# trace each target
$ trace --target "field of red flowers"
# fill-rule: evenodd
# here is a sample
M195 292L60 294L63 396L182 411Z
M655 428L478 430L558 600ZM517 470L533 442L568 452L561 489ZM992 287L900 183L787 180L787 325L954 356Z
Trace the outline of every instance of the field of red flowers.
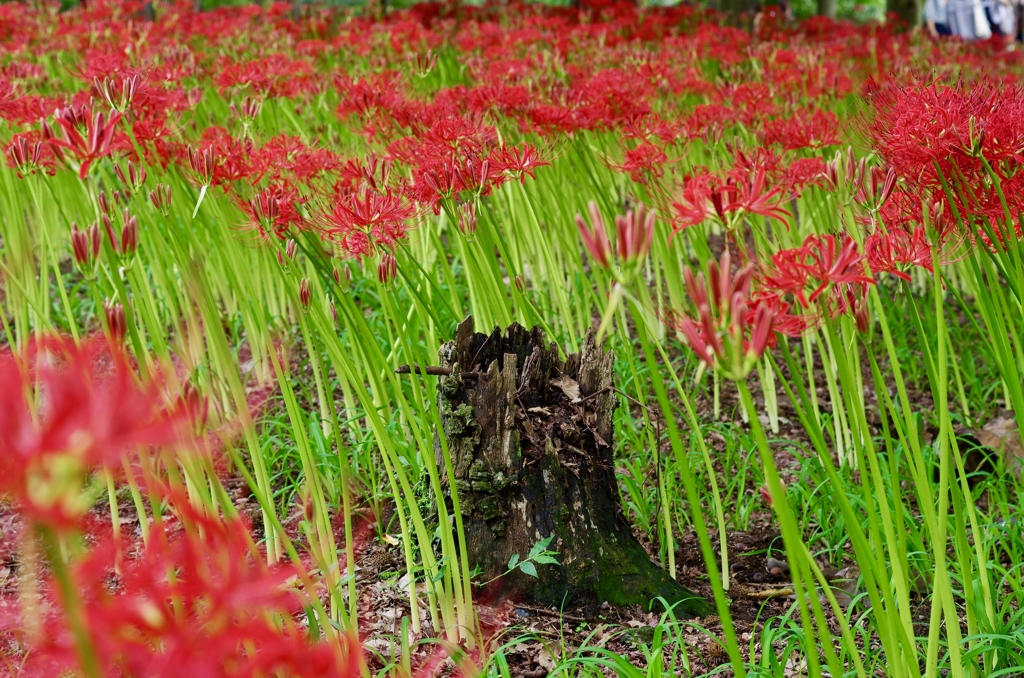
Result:
M931 40L918 31L814 19L795 25L771 9L740 20L687 5L661 8L595 0L574 5L425 3L395 11L277 3L199 10L190 2L90 0L67 10L51 2L0 4L0 590L0 676L698 676L1024 676L1024 539L1019 530L1023 449L1015 421L1024 408L1024 59L1002 44ZM625 523L653 561L703 601L604 599L559 607L501 593L539 582L578 581L574 547L553 523L516 538L508 501L543 455L527 454L542 425L553 466L569 479L602 464L613 471ZM514 477L485 457L478 410L448 407L446 397L497 375L498 362L437 367L439 349L469 327L500 328L533 326L570 357L595 339L614 353L614 384L593 393L566 373L551 382L557 408L517 406ZM506 550L496 570L473 556L480 525ZM592 402L613 401L614 440L594 433Z

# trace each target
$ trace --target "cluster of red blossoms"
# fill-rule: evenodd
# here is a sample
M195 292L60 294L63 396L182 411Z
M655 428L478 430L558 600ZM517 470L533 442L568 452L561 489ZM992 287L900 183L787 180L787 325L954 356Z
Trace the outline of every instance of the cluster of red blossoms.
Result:
M12 502L17 514L7 513L1 547L6 561L17 547L19 591L0 594L0 643L21 649L17 676L55 676L69 672L89 676L178 676L184 673L207 676L360 676L361 660L357 645L342 636L335 642L310 642L309 632L295 623L306 595L293 567L267 568L240 518L223 518L193 504L173 477L159 470L163 453L188 454L205 407L192 390L175 397L163 379L140 379L125 356L101 338L79 344L60 338L42 338L25 351L0 355L0 492ZM153 506L161 506L143 542L111 531L111 523L95 513L96 485L105 473L116 478L121 468L134 475L138 485L146 487Z
M475 226L476 202L506 180L533 177L567 136L582 132L615 132L622 141L621 157L608 157L608 165L644 184L659 183L675 171L691 139L718 145L728 135L734 140L734 167L717 170L687 167L674 200L678 228L712 215L751 213L781 218L789 196L819 182L823 160L812 152L838 143L841 124L831 109L846 96L861 91L870 78L905 65L908 38L877 26L809 23L797 30L768 22L752 37L688 6L641 10L627 3L584 3L581 9L552 9L529 5L475 8L431 3L376 19L318 11L296 18L287 4L196 12L190 2L160 3L154 21L138 21L136 3L104 0L63 15L11 5L1 8L0 116L15 132L7 143L7 162L21 173L51 173L68 166L85 179L99 161L129 159L142 166L177 165L201 187L217 186L233 196L260 237L285 241L298 230L316 231L341 255L359 258L390 253L414 216L445 211L467 231ZM972 147L971 128L996 165L1011 154L1013 114L1004 104L1015 97L994 87L987 95L971 88L957 120L922 123L918 108L902 105L900 90L881 89L878 96L918 126L957 126L950 151ZM348 145L325 127L313 136L258 132L270 101L284 118L332 109L337 119L362 135L375 155L347 157ZM69 89L58 92L34 54L74 53ZM197 128L195 116L215 93L229 106L232 116ZM902 175L907 159L894 142L881 150ZM962 48L961 61L1011 59ZM981 115L985 97L998 99L999 116ZM879 122L880 129L901 129L900 120ZM532 135L533 141L508 141L513 133ZM948 55L933 54L928 62L946 64ZM948 48L916 44L917 53ZM971 210L994 210L990 201ZM950 108L941 96L932 105Z

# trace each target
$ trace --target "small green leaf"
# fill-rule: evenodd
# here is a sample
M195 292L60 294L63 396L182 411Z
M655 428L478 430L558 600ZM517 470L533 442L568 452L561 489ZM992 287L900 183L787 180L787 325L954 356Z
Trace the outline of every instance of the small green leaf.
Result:
M552 556L548 555L540 554L534 558L534 561L539 564L559 564L558 560Z
M529 561L525 561L519 565L520 570L524 573L535 578L538 578L538 574L535 565Z
M519 554L515 552L511 557L508 563L507 569L510 570L514 569L519 562L520 558Z
M545 551L552 540L554 535L552 535L538 542L531 548L529 556L531 558L533 558Z

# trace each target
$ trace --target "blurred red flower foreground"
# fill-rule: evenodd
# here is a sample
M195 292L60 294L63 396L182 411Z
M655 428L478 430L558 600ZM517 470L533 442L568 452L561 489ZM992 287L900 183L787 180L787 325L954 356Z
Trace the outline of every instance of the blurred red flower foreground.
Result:
M308 577L292 565L267 566L254 545L249 528L240 517L215 515L189 494L175 468L188 455L197 464L204 461L193 431L205 408L195 397L174 395L171 378L140 379L124 354L97 338L81 344L48 336L21 353L0 355L0 490L12 498L20 516L19 594L0 599L0 637L22 656L0 670L23 676L57 676L69 671L88 676L361 676L361 657L356 639L328 630L327 639L313 642L305 619L316 614ZM103 489L96 484L103 474L115 474L123 465L137 485L144 485L154 518L141 543L131 543L111 534L109 520L104 534L88 511Z

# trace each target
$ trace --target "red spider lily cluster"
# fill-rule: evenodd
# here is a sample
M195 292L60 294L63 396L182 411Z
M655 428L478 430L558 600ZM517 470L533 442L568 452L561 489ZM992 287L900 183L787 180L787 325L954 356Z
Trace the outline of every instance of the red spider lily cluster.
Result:
M308 630L296 625L308 599L297 570L282 566L267 569L240 518L223 518L193 504L169 476L156 471L161 453L195 454L196 424L204 418L204 405L193 390L172 393L169 380L139 378L124 353L98 338L81 344L53 336L41 339L24 352L0 354L0 450L0 494L13 503L21 519L22 550L32 552L37 536L45 546L46 568L33 569L23 551L21 601L0 595L0 636L25 648L20 675L89 675L178 676L183 672L213 676L360 676L361 655L353 640L340 636L337 642L311 642ZM102 473L117 475L123 467L148 489L153 505L162 504L164 516L154 521L145 544L124 543L123 535L97 532L89 513L96 498L92 487ZM77 546L85 535L100 542L87 549Z
M130 269L149 219L199 213L205 196L235 209L236 229L275 249L282 268L318 242L327 256L370 261L382 286L400 281L400 252L414 226L440 215L466 235L493 222L495 196L521 195L568 155L559 190L571 189L572 173L591 170L566 150L591 143L624 195L585 196L624 206L611 221L595 205L575 221L593 273L615 281L602 330L629 285L652 285L646 267L668 247L678 256L689 237L725 243L695 254L704 263L681 273L689 305L662 314L705 364L734 379L743 379L780 335L796 336L845 314L864 332L870 325L867 298L872 286L929 272L979 242L992 249L1019 233L1024 203L1024 87L998 76L1020 70L1020 53L993 53L984 45L939 45L877 25L811 21L797 28L766 19L753 35L691 6L646 9L627 2L585 2L571 9L509 3L476 7L430 2L380 17L320 10L296 14L287 2L198 12L191 1L155 3L155 20L140 21L138 2L92 0L64 14L43 4L0 4L0 134L6 164L33 190L46 191L57 174L80 183L96 209L67 224L70 254L81 273L93 280L103 264ZM126 339L132 306L119 295L96 309L114 345L48 339L0 359L0 491L16 505L27 527L68 544L82 541L100 475L131 473L167 514L144 546L112 543L44 556L69 558L64 575L39 568L39 609L4 601L15 613L2 629L31 648L25 670L48 676L78 670L99 675L356 675L360 660L351 640L313 641L298 620L311 595L301 571L262 566L242 522L200 510L158 469L161 454L186 452L201 408L194 397L176 395L157 377L142 379L117 347ZM839 117L847 97L867 96L869 113L852 123ZM852 124L874 145L870 153L838 150L853 139ZM922 62L936 65L935 78L892 78ZM316 282L304 276L297 284L299 304L311 307ZM817 195L824 210L809 215L796 208L802 195ZM574 210L537 218L554 233L553 219L571 220ZM339 287L351 270L340 263L332 275ZM162 177L184 178L172 192Z

